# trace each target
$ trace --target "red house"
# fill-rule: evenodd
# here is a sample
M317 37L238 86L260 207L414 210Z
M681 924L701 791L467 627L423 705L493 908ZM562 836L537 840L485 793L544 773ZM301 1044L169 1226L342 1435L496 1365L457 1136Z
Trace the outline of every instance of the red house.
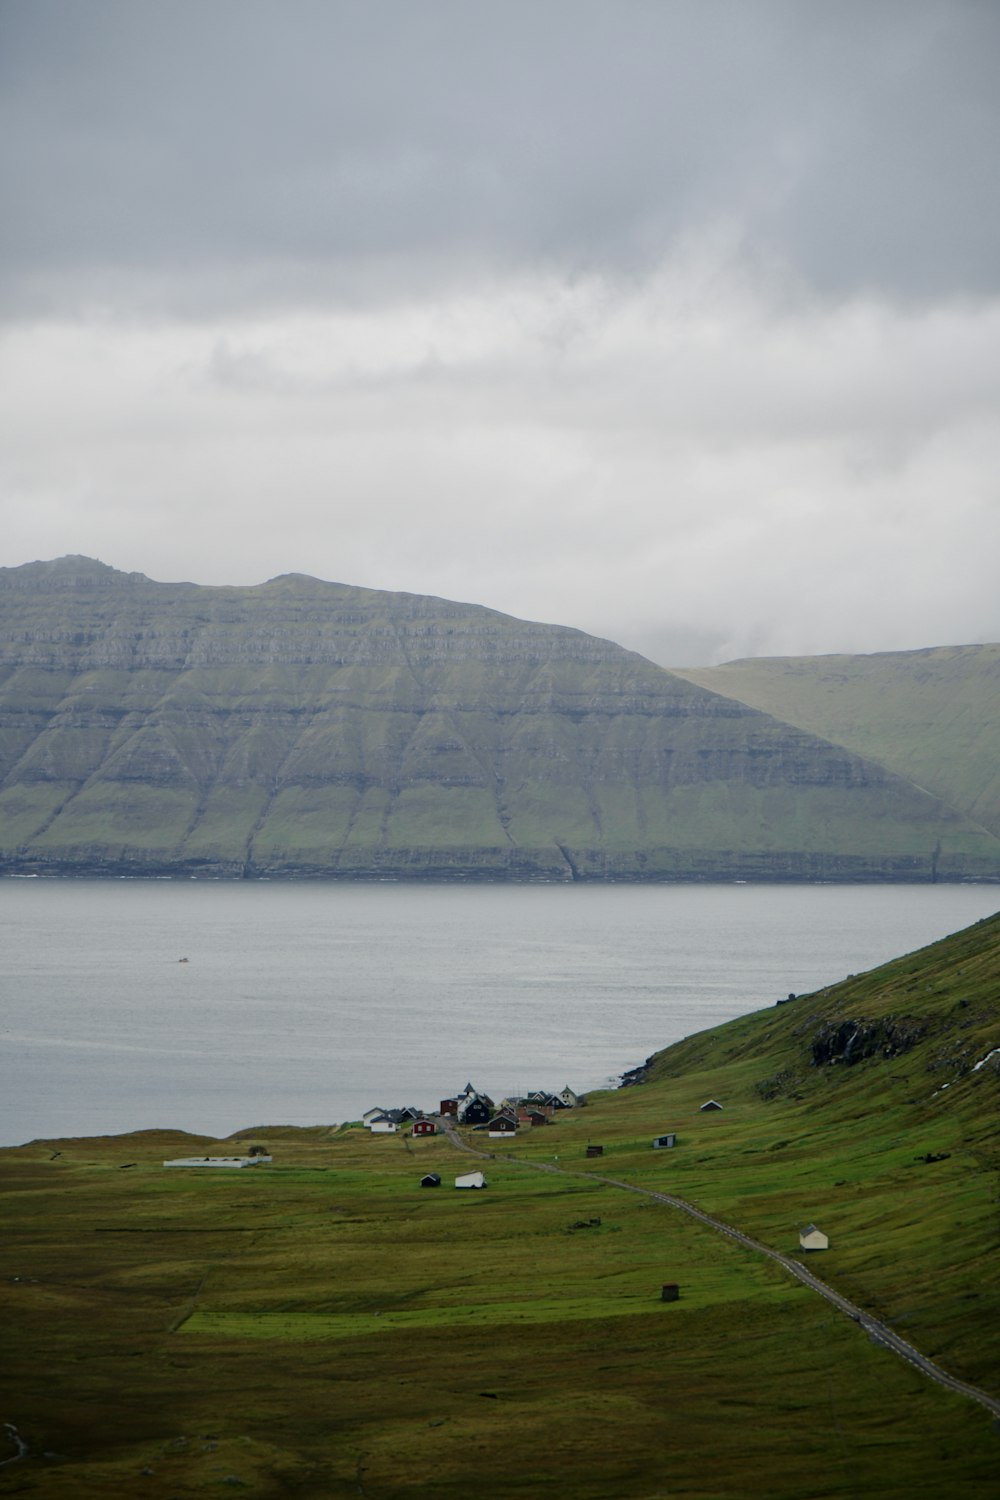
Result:
M436 1123L427 1119L418 1119L413 1122L412 1131L412 1136L430 1136L436 1134Z

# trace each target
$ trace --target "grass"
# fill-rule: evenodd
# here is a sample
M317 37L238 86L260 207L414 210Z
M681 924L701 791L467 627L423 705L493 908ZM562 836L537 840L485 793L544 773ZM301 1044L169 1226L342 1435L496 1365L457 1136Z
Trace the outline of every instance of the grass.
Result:
M1000 1392L998 1348L996 1070L973 1065L1000 1042L1000 922L996 919L879 971L693 1037L656 1056L643 1086L605 1094L512 1142L470 1141L505 1152L486 1164L487 1190L460 1194L449 1185L471 1162L440 1138L373 1137L359 1128L253 1129L273 1150L273 1165L231 1174L164 1172L164 1158L210 1152L218 1143L170 1132L33 1144L0 1153L6 1233L0 1256L0 1304L7 1354L1 1415L31 1447L28 1459L0 1467L0 1495L188 1497L239 1488L260 1496L454 1497L485 1488L528 1498L567 1488L577 1497L917 1497L973 1500L993 1494L999 1441L984 1410L930 1383L770 1262L655 1201L607 1184L609 1177L675 1193L781 1250L797 1252L797 1229L814 1220L830 1235L830 1250L809 1262L822 1276L960 1376ZM810 1043L825 1020L906 1015L919 1039L898 1056L813 1068ZM652 1135L677 1130L677 1148L653 1152ZM680 1302L660 1301L664 1281L680 1283ZM441 1189L417 1186L426 1171L441 1172ZM698 1112L709 1095L725 1103L721 1114ZM533 1170L556 1157L569 1176ZM601 1159L585 1158L588 1141L603 1143Z

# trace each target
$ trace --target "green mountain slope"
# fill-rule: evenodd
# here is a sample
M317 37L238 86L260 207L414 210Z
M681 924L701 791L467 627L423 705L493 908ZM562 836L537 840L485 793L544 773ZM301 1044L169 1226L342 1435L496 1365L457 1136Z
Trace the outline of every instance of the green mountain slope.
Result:
M0 571L0 869L289 876L588 879L745 878L947 879L1000 873L1000 839L873 763L682 679L607 641L565 628L520 621L477 606L349 587L292 574L251 589L162 584L79 557Z
M1000 835L1000 645L986 644L859 656L831 656L740 660L715 668L682 670L679 675L846 747L881 764L930 791L995 834Z
M465 1145L493 1150L485 1193L455 1193L453 1177L477 1164L442 1137L372 1136L361 1128L256 1128L224 1144L165 1130L91 1140L42 1141L0 1152L5 1232L0 1251L9 1462L0 1467L0 1492L93 1500L134 1494L209 1495L226 1485L269 1497L457 1497L481 1485L531 1500L558 1487L586 1500L842 1497L846 1500L980 1500L995 1493L998 1436L988 1411L926 1378L766 1257L622 1183L681 1198L778 1251L802 1258L826 1283L958 1378L1000 1397L997 1114L1000 1086L1000 916L877 970L689 1038L650 1059L643 1085L590 1096L587 1104L503 1143L466 1131ZM163 1159L238 1151L248 1136L267 1140L273 1164L242 1172L163 1171ZM811 1222L830 1236L826 1252L804 1256L797 1236ZM676 1132L675 1149L651 1149L662 1131ZM433 1193L418 1186L428 1171L444 1179ZM665 1281L679 1285L679 1301L660 1300Z

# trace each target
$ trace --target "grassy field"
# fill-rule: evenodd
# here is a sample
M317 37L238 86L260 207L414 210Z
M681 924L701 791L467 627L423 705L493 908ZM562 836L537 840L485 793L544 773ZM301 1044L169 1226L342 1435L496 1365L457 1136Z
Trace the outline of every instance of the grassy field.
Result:
M36 1143L0 1153L5 1232L0 1262L5 1375L0 1413L29 1454L0 1468L0 1495L185 1497L242 1490L260 1496L458 1497L475 1489L531 1498L564 1487L579 1497L977 1497L995 1494L1000 1438L985 1410L930 1383L774 1265L667 1207L599 1180L607 1176L677 1194L779 1249L797 1253L797 1230L814 1220L831 1238L809 1266L959 1376L1000 1395L996 1058L981 1062L1000 1042L1000 918L931 948L833 988L696 1036L655 1057L643 1085L606 1094L507 1144L470 1134L470 1143L505 1153L486 1163L487 1191L456 1193L453 1177L474 1163L441 1138L373 1137L360 1129L255 1128L274 1153L272 1165L231 1173L164 1171L163 1159L235 1148L176 1132ZM814 1062L817 1041L847 1019L881 1041L870 1058ZM676 1150L652 1151L652 1135L676 1130ZM681 1300L663 1304L660 1286L678 1281ZM422 1173L440 1171L442 1188L420 1189ZM719 1114L698 1111L709 1096L725 1105Z

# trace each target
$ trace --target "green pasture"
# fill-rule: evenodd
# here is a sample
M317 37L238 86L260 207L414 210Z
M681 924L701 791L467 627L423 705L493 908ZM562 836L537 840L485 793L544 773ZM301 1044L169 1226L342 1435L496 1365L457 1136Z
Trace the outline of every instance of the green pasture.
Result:
M165 1158L237 1151L240 1145L161 1131L92 1140L39 1142L0 1153L5 1233L0 1251L0 1302L5 1354L1 1417L28 1446L28 1456L0 1466L0 1495L189 1497L240 1489L254 1495L389 1500L489 1491L531 1498L564 1488L585 1500L607 1497L914 1497L974 1500L995 1494L1000 1438L986 1410L924 1379L776 1265L666 1206L606 1178L678 1195L775 1248L798 1255L798 1229L814 1221L830 1235L830 1250L809 1260L816 1272L960 1377L998 1393L997 1069L975 1064L1000 1042L1000 923L996 919L886 968L691 1038L651 1060L645 1084L603 1094L508 1143L468 1131L490 1184L483 1192L454 1190L454 1177L477 1163L442 1137L372 1136L358 1126L260 1129L274 1163L238 1172L164 1170ZM833 1018L905 1017L906 1050L851 1065L813 1066L810 1041ZM676 1130L676 1149L653 1151L652 1136ZM680 1301L661 1301L663 1283L679 1283ZM441 1173L441 1188L418 1186L428 1171ZM699 1112L711 1096L724 1110Z

